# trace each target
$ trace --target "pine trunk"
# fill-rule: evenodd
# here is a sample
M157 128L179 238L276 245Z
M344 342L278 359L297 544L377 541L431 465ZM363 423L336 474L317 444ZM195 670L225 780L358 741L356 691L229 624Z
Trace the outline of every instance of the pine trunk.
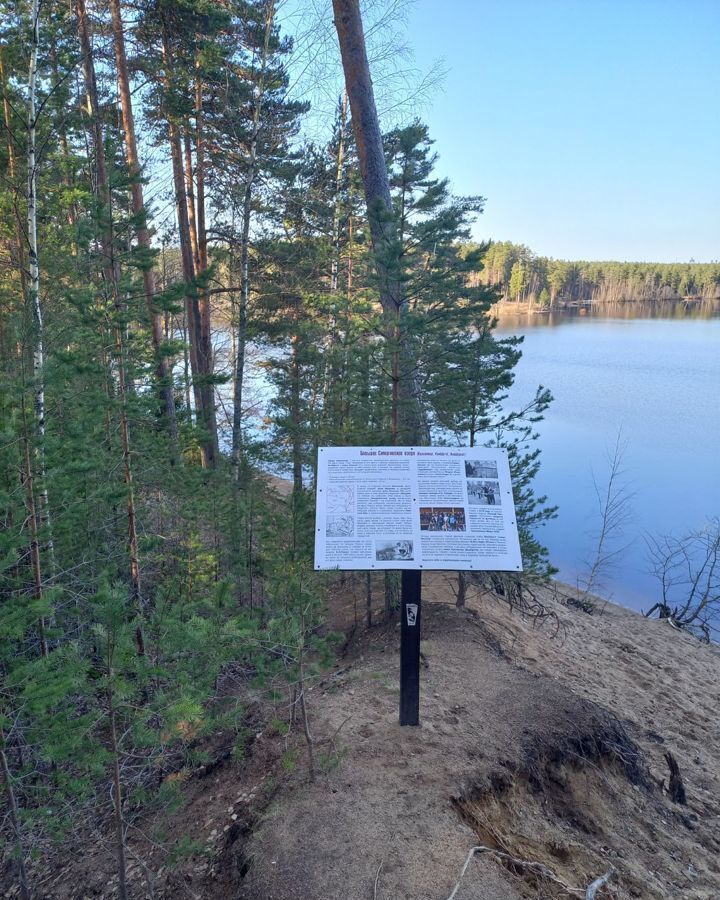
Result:
M391 442L411 444L429 442L429 431L421 406L415 371L415 361L403 332L402 319L405 306L398 254L398 241L380 127L375 102L358 0L333 0L333 7L363 184L376 270L379 277L379 293L385 321L385 338L390 350L392 362L392 411Z
M268 57L275 12L275 0L267 0L264 41L260 67L260 77L253 107L248 169L243 201L240 253L240 302L238 312L236 351L234 362L233 385L233 417L231 461L234 482L239 482L243 449L242 425L243 421L243 385L246 355L249 298L250 292L249 251L253 191L257 174L257 161L258 141L264 96L264 78Z
M132 181L131 188L132 211L135 216L142 217L145 210L141 171L138 158L130 84L126 55L120 0L110 0L114 48L120 97L126 161ZM143 283L147 309L150 320L152 344L155 357L155 368L163 415L167 424L172 461L180 460L180 448L170 365L162 350L163 339L161 317L155 308L156 283L153 268L144 268L143 273ZM149 252L151 248L150 233L144 221L137 233L138 244Z
M127 409L127 364L125 343L122 322L125 310L125 304L119 293L120 270L115 247L113 220L112 199L107 172L102 124L100 116L97 82L91 47L89 23L84 0L75 0L76 13L82 55L95 165L95 194L101 209L101 243L103 263L103 279L115 312L114 336L117 379L116 389L119 408L119 425L124 481L126 486L127 528L130 588L132 605L138 614L142 613L139 555L129 423ZM137 636L138 653L142 654L144 643L140 630Z
M218 451L214 388L211 382L212 368L211 336L203 327L200 305L194 284L197 274L192 244L188 212L188 205L180 130L172 115L167 114L167 121L172 163L177 218L184 280L190 286L186 298L186 308L190 341L190 360L193 373L193 385L198 424L206 431L200 446L203 468L216 468ZM163 60L165 68L166 89L169 89L172 58L167 25L163 21Z
M109 721L110 729L110 745L113 773L113 788L112 795L114 814L116 853L118 868L118 891L120 900L127 900L127 872L124 829L122 810L122 798L119 753L117 739L117 731L116 714L112 689L108 687L107 696Z
M3 59L3 49L0 45L0 83L2 87L3 105L3 114L7 144L7 167L14 204L16 257L13 261L19 274L21 290L23 298L28 297L27 271L23 227L18 194L18 186L16 180L16 163L10 103L7 94L7 82Z
M199 255L194 186L191 138L186 128L183 137L185 184L188 218L188 229L196 274L203 271Z
M17 802L14 791L12 778L9 767L5 750L5 734L0 725L0 768L7 798L9 818L16 849L18 862L21 900L30 900L27 875L24 857L24 851L20 826Z

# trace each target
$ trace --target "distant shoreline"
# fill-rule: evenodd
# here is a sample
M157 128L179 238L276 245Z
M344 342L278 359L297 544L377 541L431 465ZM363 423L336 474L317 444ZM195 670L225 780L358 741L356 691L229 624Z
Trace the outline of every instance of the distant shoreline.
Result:
M682 305L685 309L702 310L720 313L720 297L680 297L674 298L660 297L640 299L633 298L609 300L599 299L589 301L567 300L559 300L549 305L543 304L531 298L526 300L518 301L503 299L492 306L491 313L496 316L507 314L523 314L532 315L556 312L576 312L582 315L594 309L608 310L614 308L628 309L633 306L640 310L645 306L655 309L663 306L674 309Z

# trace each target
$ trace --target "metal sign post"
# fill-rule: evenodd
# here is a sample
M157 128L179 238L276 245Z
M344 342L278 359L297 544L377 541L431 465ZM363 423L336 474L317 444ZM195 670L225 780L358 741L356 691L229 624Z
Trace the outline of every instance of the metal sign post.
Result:
M367 446L363 447L318 447L314 568L319 570L366 571L400 570L402 574L401 606L400 725L419 725L419 698L421 582L422 571L523 571L507 450L495 447Z
M418 570L402 570L401 599L400 697L400 725L419 726L420 666L421 585L422 573Z

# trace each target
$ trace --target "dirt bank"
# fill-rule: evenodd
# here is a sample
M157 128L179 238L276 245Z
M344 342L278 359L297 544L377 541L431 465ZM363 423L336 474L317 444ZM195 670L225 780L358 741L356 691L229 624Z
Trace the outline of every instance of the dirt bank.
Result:
M576 896L612 865L618 872L602 897L720 897L717 709L720 662L719 652L614 606L592 616L548 595L543 600L562 617L560 631L509 615L507 608L476 595L465 612L446 605L427 606L423 632L426 667L422 674L422 728L402 730L397 724L397 629L382 627L363 634L350 650L348 667L316 700L318 732L337 732L337 758L313 786L298 776L291 791L269 810L245 850L252 863L239 896L280 900L295 898L446 898L451 894L469 849L479 843L501 852L473 859L463 879L456 899ZM673 803L662 788L667 750L677 757L687 790L688 806ZM426 596L431 602L451 599L451 584L441 575L426 576ZM500 854L545 867L514 865Z
M453 576L427 574L424 579L423 657L420 728L398 727L399 630L395 623L364 628L365 579L335 585L331 607L333 625L358 623L335 670L311 688L309 704L319 772L315 783L309 783L301 732L288 735L276 724L287 712L281 701L274 709L257 708L247 726L252 735L244 759L232 753L232 738L219 733L209 751L215 762L183 784L184 804L176 813L146 825L148 835L156 827L178 845L194 843L175 863L134 835L134 850L145 864L132 863L131 898L217 900L447 900L455 888L471 847L487 847L470 860L453 900L584 897L588 884L613 867L615 875L596 897L716 900L720 895L720 650L600 600L592 615L576 606L570 588L546 589L537 597L553 615L541 625L511 612L502 601L470 591L467 610L454 609ZM112 853L98 838L36 873L42 898L110 898L118 895ZM688 802L680 805L669 798L667 752L677 760Z

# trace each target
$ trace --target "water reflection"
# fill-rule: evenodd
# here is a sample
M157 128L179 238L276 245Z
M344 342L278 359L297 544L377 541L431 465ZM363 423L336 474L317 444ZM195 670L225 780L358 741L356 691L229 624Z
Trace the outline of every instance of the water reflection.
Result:
M636 319L707 320L720 317L720 299L708 300L674 301L669 300L626 302L610 302L606 303L569 306L561 309L543 310L531 307L523 307L520 311L514 303L503 303L496 308L500 327L509 329L520 328L563 326L592 319L606 320L611 319L632 320Z
M621 557L619 568L606 574L604 588L615 600L638 608L651 606L658 598L657 586L647 569L645 534L681 534L701 527L720 510L720 369L717 359L720 346L720 320L717 307L688 309L676 304L616 304L624 315L609 315L609 307L509 317L503 314L498 330L500 334L524 333L523 355L508 403L517 408L541 383L551 390L556 399L539 428L543 462L537 488L560 507L559 518L545 527L542 536L563 579L572 582L581 577L593 550L599 524L598 501L592 478L601 486L608 472L607 454L621 429L627 448L623 467L628 488L635 493L632 523L618 541L632 544Z

